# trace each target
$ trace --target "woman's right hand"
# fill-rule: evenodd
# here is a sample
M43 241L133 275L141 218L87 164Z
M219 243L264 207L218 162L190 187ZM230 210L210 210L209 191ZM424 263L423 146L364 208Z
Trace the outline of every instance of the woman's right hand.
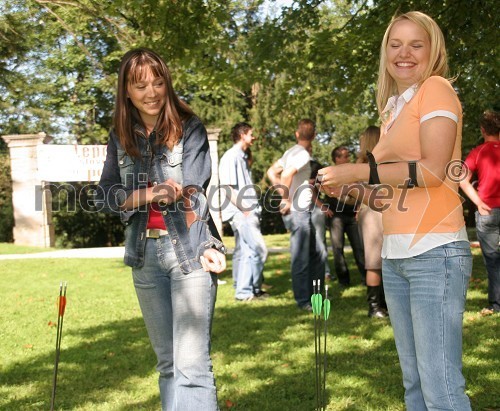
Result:
M213 248L209 248L204 251L203 256L200 257L200 261L204 270L208 272L212 272L218 274L222 272L226 269L226 256L219 251Z

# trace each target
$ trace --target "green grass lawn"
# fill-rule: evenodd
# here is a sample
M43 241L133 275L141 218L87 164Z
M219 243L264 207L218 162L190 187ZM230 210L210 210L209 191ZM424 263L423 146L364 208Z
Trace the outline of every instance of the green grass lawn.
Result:
M23 246L15 245L12 243L0 243L0 255L5 254L19 254L36 253L41 252L52 251L56 248L48 248L32 246Z
M56 301L61 280L68 281L67 303L62 342L56 405L58 410L159 410L159 400L155 359L145 331L132 284L130 270L118 259L30 259L0 261L1 316L0 347L0 410L48 410L50 406L57 318ZM298 310L293 300L289 270L289 254L270 254L265 273L266 283L272 286L270 299L248 303L235 302L231 283L230 258L228 271L220 276L228 282L220 286L214 320L212 353L221 409L253 411L306 411L314 409L314 335L312 315ZM404 410L401 376L391 328L387 320L371 320L366 316L365 290L361 285L352 258L348 254L354 286L341 293L336 282L332 283L332 309L329 324L327 390L328 410ZM475 264L464 321L464 374L474 410L500 410L500 348L498 344L499 316L482 317L477 313L486 303L486 284L484 268L479 250L474 248ZM283 246L284 237L265 236L269 247Z

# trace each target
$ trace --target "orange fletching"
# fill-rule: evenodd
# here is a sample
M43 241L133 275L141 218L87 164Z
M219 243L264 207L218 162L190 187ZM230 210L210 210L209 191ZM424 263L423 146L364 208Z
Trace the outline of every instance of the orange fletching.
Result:
M58 299L58 304L59 316L64 316L65 309L66 305L66 297L64 296L60 296Z

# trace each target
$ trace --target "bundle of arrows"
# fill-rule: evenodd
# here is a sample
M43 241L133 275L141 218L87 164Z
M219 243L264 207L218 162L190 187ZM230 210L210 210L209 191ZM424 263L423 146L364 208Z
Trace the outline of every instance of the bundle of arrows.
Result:
M61 282L59 289L59 296L57 301L58 313L57 329L56 342L56 351L54 368L53 383L51 401L51 406L50 410L54 411L56 391L57 376L60 353L62 335L62 331L65 308L66 308L66 298L67 282Z
M321 280L313 280L313 294L311 297L311 302L314 319L315 349L315 384L316 406L315 410L321 411L326 409L326 384L327 356L326 350L327 344L327 328L330 311L330 301L328 298L328 285L324 286L325 291L324 300L321 291ZM323 335L323 348L322 345L322 333Z

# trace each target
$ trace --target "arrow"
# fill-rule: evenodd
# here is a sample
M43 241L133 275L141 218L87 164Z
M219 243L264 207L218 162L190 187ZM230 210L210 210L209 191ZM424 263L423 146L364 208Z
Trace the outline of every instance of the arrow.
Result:
M321 409L321 403L320 403L322 396L321 387L322 389L321 380L322 382L321 369L321 314L323 306L323 299L321 293L321 280L313 280L313 294L311 297L311 302L314 321L315 341L315 377L316 399L316 408L317 410Z
M54 409L56 393L57 376L59 360L60 356L60 351L62 335L62 331L64 316L66 305L66 298L67 282L61 282L59 289L59 296L57 300L58 310L57 334L56 337L56 352L54 368L53 384L52 391L51 402L51 406L50 410L53 411Z
M329 317L330 313L330 305L331 307L330 301L328 298L328 285L325 285L325 298L323 304L324 329L324 339L323 362L323 385L322 394L323 394L322 398L323 410L326 410L326 381L327 359L327 353L326 349L327 345L327 321Z

